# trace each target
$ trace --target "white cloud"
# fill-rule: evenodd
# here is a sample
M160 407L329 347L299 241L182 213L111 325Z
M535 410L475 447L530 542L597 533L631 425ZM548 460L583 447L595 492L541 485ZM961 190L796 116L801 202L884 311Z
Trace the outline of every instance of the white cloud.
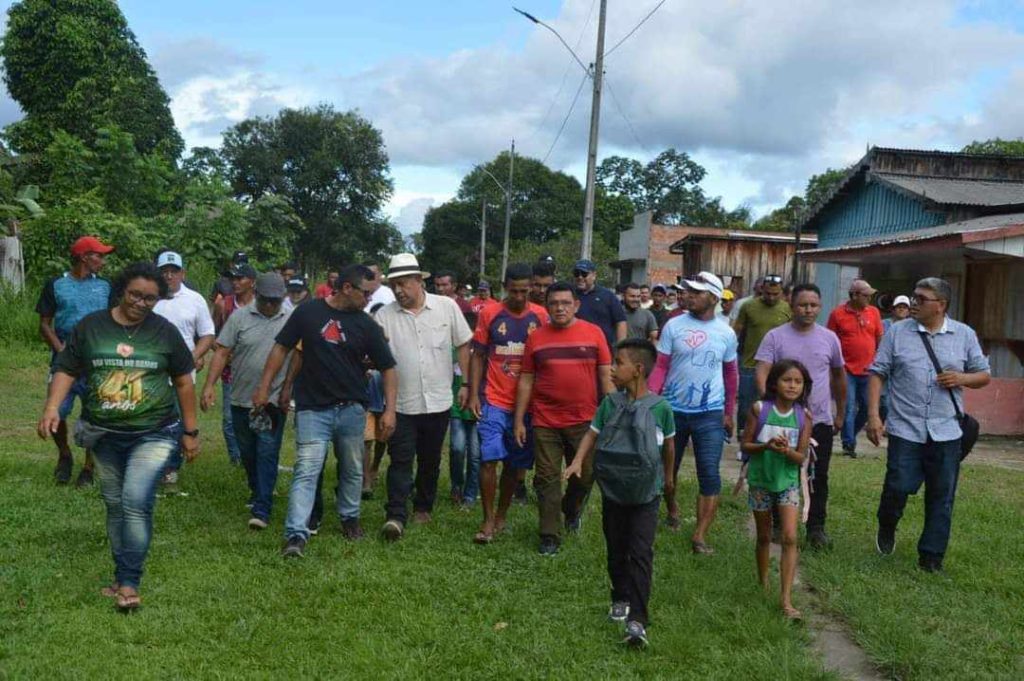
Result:
M430 208L435 205L435 198L428 196L406 199L404 195L397 200L393 199L389 207L393 211L396 206L400 206L394 216L394 220L401 233L407 236L421 231L425 215Z

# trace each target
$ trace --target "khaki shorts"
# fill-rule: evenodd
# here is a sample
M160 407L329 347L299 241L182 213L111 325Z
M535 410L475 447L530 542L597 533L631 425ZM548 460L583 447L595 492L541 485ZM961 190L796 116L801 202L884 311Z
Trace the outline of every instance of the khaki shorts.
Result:
M383 441L384 439L380 429L381 423L380 414L374 412L366 411L366 424L364 430L364 441Z

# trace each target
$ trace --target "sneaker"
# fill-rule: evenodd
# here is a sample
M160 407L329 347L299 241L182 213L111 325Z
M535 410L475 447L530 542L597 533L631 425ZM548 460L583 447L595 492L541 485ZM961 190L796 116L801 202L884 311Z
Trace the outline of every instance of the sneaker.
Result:
M76 488L83 488L91 486L94 484L94 479L93 470L90 468L82 468L76 480L75 484Z
M843 444L842 447L842 451L843 455L852 458L857 458L856 445L847 445Z
M625 601L614 601L611 605L608 615L609 620L617 622L621 622L627 619L630 609L629 603Z
M166 485L177 485L179 477L177 470L169 470L163 475L161 480L161 484Z
M267 528L268 524L266 520L259 518L254 516L249 519L248 524L248 528L252 530L262 530Z
M539 554L543 556L553 556L557 554L559 549L559 544L553 537L543 537L540 542L539 549Z
M876 548L880 555L890 555L894 552L895 544L895 528L886 528L879 525L876 535Z
M634 648L645 648L648 644L648 640L645 628L642 624L636 621L629 621L626 626L625 635L622 642Z
M573 517L566 517L564 525L566 531L570 534L577 534L581 531L582 523L582 515L581 513Z
M402 536L404 532L404 527L402 522L395 519L390 519L383 526L381 532L384 539L390 542L398 541Z
M928 556L919 556L918 567L924 572L933 574L942 573L943 571L942 559Z
M314 522L307 525L307 530L311 536L317 536L319 532L321 526L321 522L322 521L318 520Z
M425 511L418 511L413 513L413 523L420 525L422 525L430 523L432 518L430 513Z
M342 534L344 538L350 541L356 541L362 539L365 535L358 518L353 518L355 519L342 520Z
M806 540L810 548L818 550L830 548L831 542L823 527L813 527L807 529Z
M72 465L73 463L70 457L65 458L63 457L58 459L58 462L54 472L55 481L57 485L65 485L69 483L71 478Z
M286 558L292 557L296 558L300 558L304 557L304 550L306 543L304 539L298 536L288 538L282 550L282 556Z

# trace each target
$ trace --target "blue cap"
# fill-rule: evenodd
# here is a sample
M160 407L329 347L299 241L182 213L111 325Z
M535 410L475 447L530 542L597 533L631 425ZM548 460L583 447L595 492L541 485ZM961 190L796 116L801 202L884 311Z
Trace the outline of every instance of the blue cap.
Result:
M479 289L483 289L490 290L491 288L490 283L484 280L480 280L477 287Z
M596 266L591 260L587 259L581 259L576 261L573 269L588 272L596 272Z

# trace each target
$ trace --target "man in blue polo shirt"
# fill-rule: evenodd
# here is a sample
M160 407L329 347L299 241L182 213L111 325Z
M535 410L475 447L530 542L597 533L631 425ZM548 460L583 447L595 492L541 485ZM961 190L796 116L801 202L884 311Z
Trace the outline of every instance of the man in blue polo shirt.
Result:
M596 265L589 259L580 259L575 263L572 274L579 296L580 303L576 317L597 325L602 330L613 353L617 342L627 337L627 323L624 309L613 291L596 284Z
M36 306L40 319L39 329L41 337L51 350L51 362L63 348L67 339L78 322L89 313L108 308L111 294L111 287L108 281L98 276L105 263L105 256L115 249L92 236L82 236L71 245L72 266L70 270L48 281L45 285ZM69 483L73 464L72 453L68 443L66 419L73 409L75 397L83 398L86 391L86 378L84 374L75 381L59 409L60 424L53 437L58 450L58 461L54 474L57 485ZM91 451L86 450L85 462L75 484L80 487L93 483L93 460Z

